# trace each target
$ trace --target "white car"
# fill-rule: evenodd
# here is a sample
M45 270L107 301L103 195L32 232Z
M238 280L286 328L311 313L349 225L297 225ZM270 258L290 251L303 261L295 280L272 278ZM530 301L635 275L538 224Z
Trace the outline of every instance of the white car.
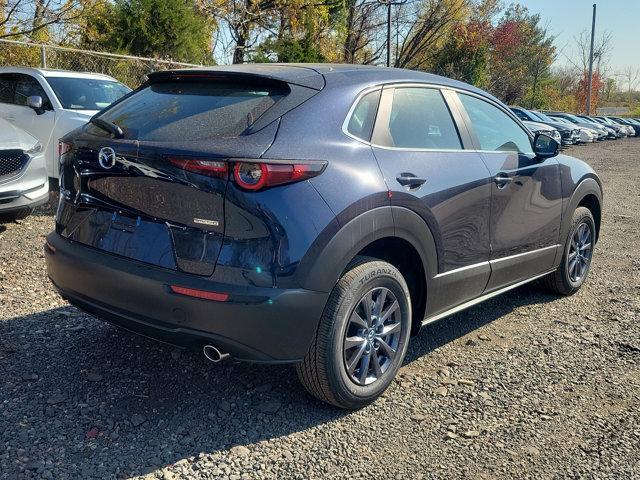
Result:
M562 141L560 132L556 129L548 125L542 123L526 120L522 120L522 123L533 133L542 133L547 135L553 138L561 145L561 140Z
M38 140L25 131L18 128L4 120L0 118L0 216L3 220L9 217L13 219L21 218L29 214L33 208L48 201L49 187L47 172L45 166L45 159L42 145Z
M59 176L57 159L58 139L85 123L96 113L132 90L109 76L100 74L18 67L0 67L0 117L10 122L14 125L32 134L43 146L48 176L54 178Z
M597 130L588 127L582 126L577 126L570 121L562 117L552 117L561 122L571 126L579 130L580 134L579 143L591 143L597 141L599 137L599 134Z

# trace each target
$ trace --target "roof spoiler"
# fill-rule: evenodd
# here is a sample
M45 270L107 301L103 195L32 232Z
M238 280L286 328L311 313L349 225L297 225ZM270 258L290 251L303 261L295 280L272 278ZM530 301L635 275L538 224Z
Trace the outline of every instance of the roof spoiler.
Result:
M266 82L275 84L283 82L292 85L296 85L317 90L324 88L325 83L323 75L314 70L308 68L292 67L251 65L252 69L245 66L233 66L192 69L183 69L152 72L148 74L148 83L155 83L170 80L176 80L194 78L240 82L259 82L263 84Z

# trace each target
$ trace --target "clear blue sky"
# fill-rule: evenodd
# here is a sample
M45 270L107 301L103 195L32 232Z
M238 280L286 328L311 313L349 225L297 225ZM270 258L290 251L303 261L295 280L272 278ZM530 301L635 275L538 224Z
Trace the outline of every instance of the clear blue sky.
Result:
M559 52L557 62L561 65L569 63L566 57L575 55L575 37L579 35L582 30L591 29L592 5L597 3L596 28L596 38L605 31L612 32L610 59L609 64L612 75L629 66L640 69L640 0L504 0L504 4L517 3L525 5L531 12L540 14L542 22L556 38L556 46Z

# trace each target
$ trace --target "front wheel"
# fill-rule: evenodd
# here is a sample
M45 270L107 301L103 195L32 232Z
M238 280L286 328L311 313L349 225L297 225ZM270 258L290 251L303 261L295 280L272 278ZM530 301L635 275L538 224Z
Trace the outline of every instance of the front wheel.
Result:
M560 265L556 271L545 277L545 284L552 292L564 295L570 295L574 293L582 286L586 279L590 268L596 236L595 222L589 209L582 207L578 207L573 214L571 227L565 243L564 252Z
M406 352L411 326L411 306L408 288L402 275L392 264L360 256L346 271L333 289L322 316L315 339L303 362L297 365L297 371L300 381L311 394L323 401L347 409L358 409L370 403L380 396L391 383L402 363Z

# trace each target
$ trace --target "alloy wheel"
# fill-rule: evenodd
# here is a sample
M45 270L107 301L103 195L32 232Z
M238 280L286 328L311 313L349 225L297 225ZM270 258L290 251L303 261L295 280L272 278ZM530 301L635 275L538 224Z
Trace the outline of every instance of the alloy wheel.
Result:
M381 377L393 363L396 357L402 331L400 304L391 290L383 287L379 287L371 290L363 296L352 311L346 327L343 348L343 356L345 367L350 379L358 385L370 385Z
M590 226L586 222L582 222L578 226L571 237L571 241L567 258L567 271L571 282L578 283L582 281L588 272L593 250L592 233Z

